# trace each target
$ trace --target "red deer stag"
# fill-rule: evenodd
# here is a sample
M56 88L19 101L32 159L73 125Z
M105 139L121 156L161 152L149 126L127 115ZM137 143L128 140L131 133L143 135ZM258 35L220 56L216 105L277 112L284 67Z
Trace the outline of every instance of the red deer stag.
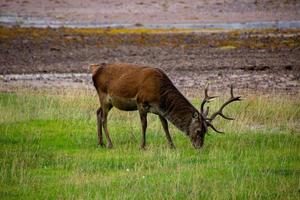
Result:
M218 115L229 120L234 119L226 116L222 112L225 106L232 102L241 100L240 96L236 97L233 96L233 89L231 85L231 98L223 104L217 112L208 117L209 106L205 110L204 105L217 96L208 96L208 87L205 88L205 95L199 111L179 92L168 77L162 70L155 68L145 67L129 64L106 64L91 64L93 82L99 96L101 106L97 111L97 119L98 139L99 145L103 146L102 127L104 129L107 141L107 147L111 148L113 145L110 138L107 126L107 115L113 106L121 110L128 111L138 110L142 126L142 135L141 148L145 148L146 142L147 113L153 113L159 116L161 122L169 144L171 148L175 147L173 143L169 132L167 119L188 136L196 149L202 147L208 127L221 134L211 123Z

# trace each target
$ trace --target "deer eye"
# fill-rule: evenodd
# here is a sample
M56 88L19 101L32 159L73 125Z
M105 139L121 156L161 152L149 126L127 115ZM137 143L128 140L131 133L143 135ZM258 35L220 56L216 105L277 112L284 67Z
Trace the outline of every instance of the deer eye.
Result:
M195 118L195 119L199 117L197 116L199 116L197 112L194 112L193 114L193 118Z

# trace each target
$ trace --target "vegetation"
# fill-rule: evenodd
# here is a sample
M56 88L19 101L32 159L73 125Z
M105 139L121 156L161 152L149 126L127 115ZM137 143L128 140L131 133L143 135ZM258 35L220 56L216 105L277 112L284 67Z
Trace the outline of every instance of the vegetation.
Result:
M204 146L201 150L195 150L185 136L171 125L171 133L177 149L173 150L168 148L167 142L158 118L152 115L148 122L149 126L147 134L147 147L145 151L139 149L139 143L141 138L139 118L137 112L122 112L114 109L109 116L109 126L115 149L102 148L97 146L96 126L96 117L95 112L98 106L97 98L94 91L69 91L20 91L16 93L0 93L0 191L1 199L298 199L300 188L300 137L299 133L300 115L300 96L258 95L247 96L245 101L229 106L226 111L238 119L233 122L219 120L215 125L226 132L225 136L211 132L206 138ZM222 102L217 100L211 106L212 111ZM199 101L192 101L195 105L199 106Z
M134 29L92 28L81 28L77 29L67 28L27 28L15 27L9 28L0 26L0 41L6 48L14 46L16 41L22 40L22 43L33 43L43 47L50 42L51 43L60 46L79 45L80 47L87 46L94 46L101 48L105 46L112 47L116 47L120 45L153 46L166 47L183 47L187 48L202 47L206 48L209 47L220 48L224 50L228 50L238 48L263 49L293 49L300 46L300 37L298 29L291 29L279 30L275 29L253 30L245 30L201 29L152 29L138 28Z

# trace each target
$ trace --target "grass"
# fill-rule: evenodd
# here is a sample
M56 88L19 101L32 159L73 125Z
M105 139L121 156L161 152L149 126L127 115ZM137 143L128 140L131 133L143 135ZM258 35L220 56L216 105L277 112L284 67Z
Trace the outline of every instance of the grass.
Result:
M300 43L299 29L288 29L282 30L274 29L254 30L256 29L242 30L205 29L156 29L136 28L132 29L120 28L78 28L74 29L70 28L31 28L11 27L11 28L0 26L0 43L6 48L15 48L15 42L19 40L27 43L39 45L45 49L45 43L63 47L75 45L87 46L99 48L106 47L115 48L121 45L126 45L164 47L170 47L175 48L179 47L192 48L219 48L222 50L230 50L238 48L261 49L294 49L299 47Z
M114 149L101 148L97 146L96 128L96 117L95 112L98 106L97 98L93 91L72 91L68 90L56 92L34 91L20 91L16 93L0 93L0 193L1 199L298 199L300 192L300 137L299 133L300 115L300 106L299 95L294 96L264 95L250 95L241 103L233 105L225 111L237 117L237 121L231 122L218 120L215 125L221 129L226 131L226 135L219 135L212 132L207 136L204 147L200 150L195 150L185 136L171 125L171 133L177 149L173 150L169 149L159 121L155 116L150 116L147 137L147 151L139 150L139 143L141 138L139 118L137 112L121 112L113 109L109 117L109 127L114 145ZM222 102L216 101L211 107L215 109ZM193 101L195 105L199 106L199 102Z

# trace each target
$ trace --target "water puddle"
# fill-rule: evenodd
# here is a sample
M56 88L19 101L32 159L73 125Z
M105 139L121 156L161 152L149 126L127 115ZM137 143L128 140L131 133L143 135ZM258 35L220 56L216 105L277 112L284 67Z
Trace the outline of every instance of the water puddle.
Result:
M136 28L141 27L149 29L170 29L174 28L181 29L265 29L272 28L283 29L300 28L300 21L283 21L259 22L235 23L204 23L182 24L173 23L165 24L145 24L137 26L136 24L132 24L114 23L110 24L102 23L84 23L68 21L52 20L54 19L47 18L24 16L0 16L0 25L11 26L17 25L21 27L29 27L44 28L48 27L55 28L63 27L70 28Z

